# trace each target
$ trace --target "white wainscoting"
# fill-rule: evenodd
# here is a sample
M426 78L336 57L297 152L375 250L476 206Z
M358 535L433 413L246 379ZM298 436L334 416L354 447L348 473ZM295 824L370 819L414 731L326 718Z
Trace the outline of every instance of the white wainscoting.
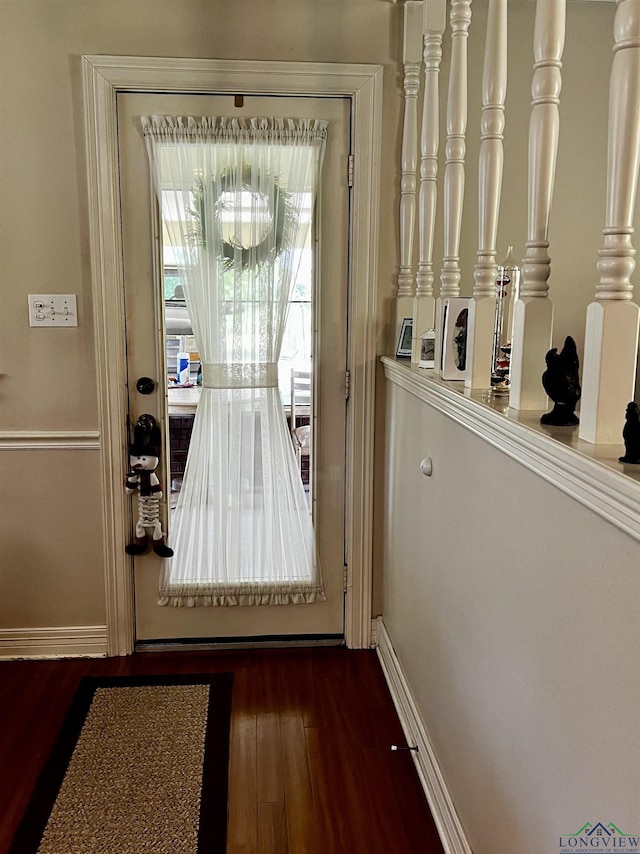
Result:
M640 466L626 466L618 461L624 450L624 445L596 445L579 440L576 430L564 428L549 429L541 426L539 420L543 411L499 411L482 398L484 391L466 391L462 382L443 382L431 371L425 371L387 357L382 358L386 378L453 420L552 484L636 540L640 542L640 515L638 511L640 496Z
M63 658L70 657L105 657L107 653L107 630L106 625L94 626L20 628L0 629L0 660L31 658L36 659Z
M419 714L401 665L397 657L382 618L378 618L377 625L372 634L376 639L378 657L406 738L408 746L417 746L417 752L412 752L412 756L444 849L447 854L472 854L472 850L467 840L435 755L427 732Z
M93 626L18 628L0 628L0 660L78 657L103 657L107 655L107 630L105 625ZM0 451L95 451L100 449L100 432L96 430L70 431L45 431L17 430L13 431L0 431Z

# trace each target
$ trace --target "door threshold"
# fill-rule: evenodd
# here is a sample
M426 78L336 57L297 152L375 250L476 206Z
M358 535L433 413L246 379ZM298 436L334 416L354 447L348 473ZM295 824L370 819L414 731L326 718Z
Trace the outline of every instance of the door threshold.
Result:
M321 647L345 646L344 635L340 634L330 635L311 635L295 636L281 635L250 637L220 638L193 638L142 640L135 643L134 652L156 652L234 650L280 648Z

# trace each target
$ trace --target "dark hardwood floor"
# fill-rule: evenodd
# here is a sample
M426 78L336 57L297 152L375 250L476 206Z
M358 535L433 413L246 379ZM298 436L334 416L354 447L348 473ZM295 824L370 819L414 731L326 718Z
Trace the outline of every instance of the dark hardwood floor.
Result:
M86 674L142 674L228 671L234 673L230 755L228 854L378 854L442 854L442 849L409 752L390 752L391 743L405 743L375 652L321 648L189 653L147 653L122 658L0 662L0 854L6 854L18 822L81 677Z

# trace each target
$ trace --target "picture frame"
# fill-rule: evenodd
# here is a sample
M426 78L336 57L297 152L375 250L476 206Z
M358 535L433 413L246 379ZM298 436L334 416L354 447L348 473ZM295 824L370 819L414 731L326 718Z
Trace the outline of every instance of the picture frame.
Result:
M396 351L396 358L411 358L412 352L412 342L413 318L403 318L401 329L399 336Z
M468 314L471 298L463 297L453 297L445 300L443 307L443 314L442 343L440 372L442 380L453 381L465 381L467 369L467 328Z
M420 336L420 356L419 367L426 369L435 369L435 349L436 345L435 334L435 330L430 328Z

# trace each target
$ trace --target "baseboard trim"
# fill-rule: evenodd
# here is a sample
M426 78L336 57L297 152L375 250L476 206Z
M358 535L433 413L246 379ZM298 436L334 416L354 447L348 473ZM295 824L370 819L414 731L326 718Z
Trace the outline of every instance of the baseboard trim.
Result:
M375 649L378 645L378 628L380 623L382 619L380 616L376 616L371 620L370 635L370 648Z
M408 744L419 748L412 755L420 780L428 802L444 849L447 854L472 854L472 850L465 836L464 831L449 793L428 735L419 714L403 671L382 618L379 618L375 635L377 643L376 651Z
M83 657L107 657L107 626L80 626L78 627L53 627L0 629L0 660L15 659L41 659Z

